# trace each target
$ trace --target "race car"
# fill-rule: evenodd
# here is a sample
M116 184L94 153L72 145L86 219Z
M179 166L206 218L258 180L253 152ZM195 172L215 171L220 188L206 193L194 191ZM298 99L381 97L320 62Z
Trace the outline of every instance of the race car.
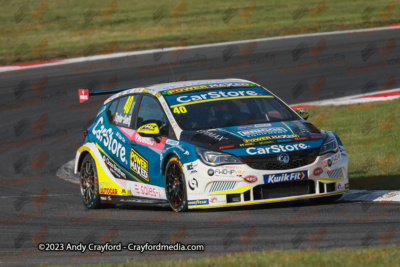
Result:
M271 92L254 82L238 79L200 80L168 83L139 88L119 89L99 92L80 90L81 101L88 101L89 95L115 93L104 102L93 123L84 133L84 144L77 150L75 162L75 173L80 174L80 190L84 205L90 209L123 203L144 203L168 205L176 212L189 210L249 205L305 199L313 199L317 202L330 202L339 199L343 193L349 190L348 169L348 156L339 137L334 132L321 130L305 120L310 116L304 108L294 110Z

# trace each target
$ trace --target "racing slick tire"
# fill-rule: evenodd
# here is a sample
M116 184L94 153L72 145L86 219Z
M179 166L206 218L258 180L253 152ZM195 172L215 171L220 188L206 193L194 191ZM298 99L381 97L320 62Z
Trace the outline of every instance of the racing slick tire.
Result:
M328 204L336 201L342 197L342 194L338 194L340 195L326 196L327 197L314 198L310 199L311 204L313 205Z
M93 158L89 153L83 159L80 171L80 186L81 196L85 207L89 209L96 209L101 208L101 203L99 191L98 180L98 176L95 162Z
M177 212L182 212L187 210L188 204L187 197L186 182L183 170L182 164L176 156L172 156L169 160L166 166L165 173L165 187L167 199L172 209Z

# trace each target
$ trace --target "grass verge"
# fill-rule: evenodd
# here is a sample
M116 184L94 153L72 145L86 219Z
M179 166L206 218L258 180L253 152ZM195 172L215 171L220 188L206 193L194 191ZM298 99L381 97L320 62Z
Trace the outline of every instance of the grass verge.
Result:
M133 51L154 48L200 44L298 34L339 30L346 30L384 26L397 23L400 12L394 0L381 1L363 0L346 1L340 0L311 0L299 2L294 0L280 1L275 0L264 2L253 0L239 0L234 2L205 0L201 1L182 0L162 1L116 0L93 0L81 1L59 0L55 1L47 0L36 1L32 0L3 0L0 9L0 65L34 61L44 61L125 51Z

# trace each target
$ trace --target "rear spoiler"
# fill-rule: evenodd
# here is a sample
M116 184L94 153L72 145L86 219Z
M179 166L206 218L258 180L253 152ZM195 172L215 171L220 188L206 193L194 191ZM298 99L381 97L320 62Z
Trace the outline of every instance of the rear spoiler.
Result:
M85 101L89 100L89 96L94 95L104 95L117 93L132 88L119 88L121 89L116 89L97 91L89 91L89 89L78 89L79 98L80 102L81 103Z

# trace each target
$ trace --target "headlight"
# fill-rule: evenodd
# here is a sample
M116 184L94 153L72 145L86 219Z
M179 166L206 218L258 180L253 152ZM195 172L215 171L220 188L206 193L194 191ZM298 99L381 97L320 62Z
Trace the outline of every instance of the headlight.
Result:
M328 132L326 132L327 134L327 138L322 145L320 151L320 155L321 155L332 152L332 153L336 153L338 150L339 149L337 141L335 137L332 133Z
M225 164L242 164L242 162L236 157L230 154L210 150L198 147L196 147L196 152L198 156L202 161L204 163L208 165L215 166L217 166Z

